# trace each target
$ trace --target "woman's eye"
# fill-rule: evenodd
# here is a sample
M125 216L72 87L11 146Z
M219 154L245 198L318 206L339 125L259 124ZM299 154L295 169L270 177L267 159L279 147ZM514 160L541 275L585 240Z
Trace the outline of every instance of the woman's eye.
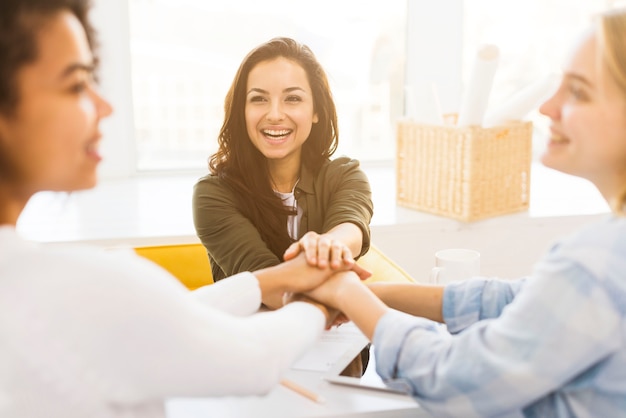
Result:
M576 85L572 84L573 85L570 85L568 89L571 96L576 100L578 100L583 101L588 99L588 97L587 93L583 89Z
M288 96L286 99L286 101L291 102L298 102L302 101L301 97L299 96L291 95L293 96Z
M81 93L88 89L88 83L86 82L79 82L72 85L71 84L70 91L73 93Z
M265 100L266 99L262 96L253 96L248 100L251 102L264 102Z

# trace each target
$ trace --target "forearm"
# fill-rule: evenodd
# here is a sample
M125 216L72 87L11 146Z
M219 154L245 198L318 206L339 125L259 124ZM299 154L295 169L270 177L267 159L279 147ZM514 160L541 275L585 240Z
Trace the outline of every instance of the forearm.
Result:
M427 318L439 322L443 322L443 316L442 311L444 287L409 283L387 283L372 283L368 284L369 289L388 306L394 309L416 316Z
M339 289L336 296L338 309L352 321L355 323L368 339L372 340L377 325L381 317L389 311L389 307L384 304L368 287L358 284L356 285L350 284Z
M363 242L363 234L360 228L352 222L345 222L334 227L326 233L330 235L336 240L341 242L349 248L354 258L361 253Z

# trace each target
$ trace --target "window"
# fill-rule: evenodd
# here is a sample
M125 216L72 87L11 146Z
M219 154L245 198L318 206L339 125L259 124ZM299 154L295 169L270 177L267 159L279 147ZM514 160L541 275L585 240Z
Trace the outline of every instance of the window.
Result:
M406 9L406 0L340 0L320 0L313 2L239 0L227 2L217 2L202 0L129 0L131 73L137 162L137 170L190 169L206 168L208 156L217 149L216 139L223 120L223 100L242 59L253 47L276 36L289 36L309 46L327 71L338 110L340 140L337 155L344 153L362 160L391 159L394 151L392 123L402 111L403 68Z
M285 0L216 2L201 0L122 0L114 2L98 0L94 17L101 34L103 49L103 91L116 107L116 115L105 123L104 177L126 177L138 172L176 170L205 171L208 157L216 150L216 139L222 120L223 99L241 60L248 51L260 43L279 35L291 36L310 46L328 73L339 114L340 145L337 155L346 154L364 161L393 161L395 154L394 122L404 114L404 85L427 80L436 82L443 112L450 113L457 111L474 54L480 44L494 43L500 47L501 57L488 108L495 107L520 88L552 71L559 70L564 56L576 33L589 22L592 14L616 3L611 0L531 0L512 2L497 0L409 0L322 0L311 2ZM535 112L530 115L536 127L536 153L543 146L547 121Z

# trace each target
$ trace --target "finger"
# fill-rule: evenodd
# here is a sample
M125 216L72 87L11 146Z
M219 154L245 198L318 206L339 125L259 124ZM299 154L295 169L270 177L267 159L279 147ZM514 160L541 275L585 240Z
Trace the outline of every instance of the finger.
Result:
M338 269L343 267L348 269L348 270L352 269L352 267L356 262L352 256L352 251L345 245L342 247L341 258L338 262L339 265L336 268Z
M302 249L305 252L307 263L312 266L317 266L318 260L318 254L317 250L318 244L318 234L307 233L299 242Z
M337 241L333 241L330 254L330 258L331 268L336 269L341 268L343 264L344 256L345 251L350 251L344 245Z
M340 325L344 323L349 322L349 320L346 315L341 312L339 312L339 314L334 318L333 323L332 325L335 326L339 327Z
M329 238L322 235L319 239L317 243L317 259L318 257L317 263L318 267L323 268L328 266L331 254L331 250L332 242Z
M352 267L352 271L357 274L361 281L367 279L372 276L372 273L359 265L356 262Z
M343 254L344 256L344 260L348 262L349 263L353 263L355 262L352 252L348 246L344 246L344 250Z
M284 260L286 261L292 259L298 255L301 251L301 247L299 242L294 242L288 247L283 256Z

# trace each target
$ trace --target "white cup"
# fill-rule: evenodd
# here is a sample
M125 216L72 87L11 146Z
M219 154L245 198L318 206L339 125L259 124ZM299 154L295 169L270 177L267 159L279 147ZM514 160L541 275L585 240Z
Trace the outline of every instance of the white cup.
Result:
M466 279L480 274L480 252L469 249L445 249L435 252L435 267L432 268L430 275L429 282L433 284L445 285L451 282Z

